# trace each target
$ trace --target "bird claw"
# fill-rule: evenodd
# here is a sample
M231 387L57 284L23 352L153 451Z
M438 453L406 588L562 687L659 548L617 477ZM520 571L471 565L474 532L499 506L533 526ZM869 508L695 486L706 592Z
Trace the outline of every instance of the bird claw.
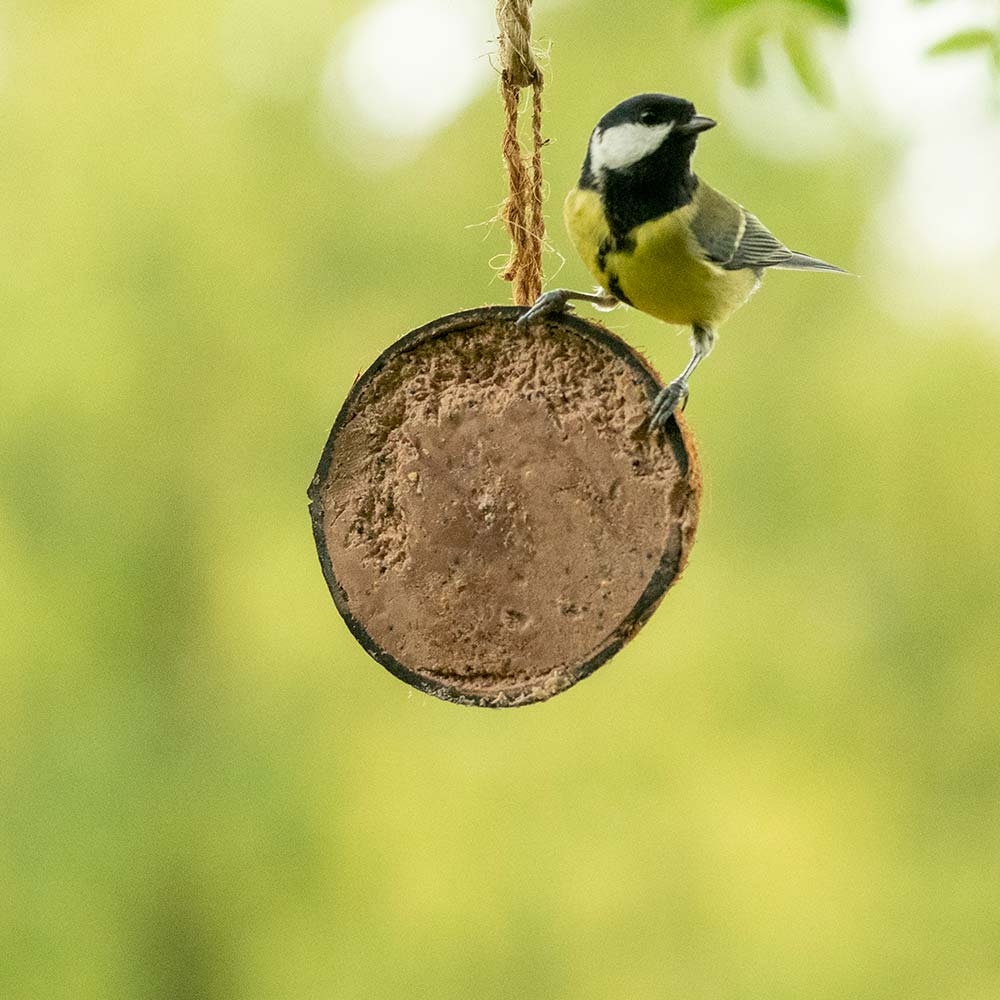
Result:
M685 381L678 379L671 382L659 392L653 403L650 421L651 430L655 431L663 428L675 411L680 402L682 411L686 407L689 394L688 386Z
M533 321L553 312L563 312L572 311L573 307L569 302L564 290L556 289L541 294L531 307L518 318L515 325L523 328Z

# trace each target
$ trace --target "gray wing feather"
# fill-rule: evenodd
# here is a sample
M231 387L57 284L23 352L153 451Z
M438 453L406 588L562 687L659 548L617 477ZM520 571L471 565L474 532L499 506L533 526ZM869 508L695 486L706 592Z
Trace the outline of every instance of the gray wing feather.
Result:
M826 271L847 274L851 272L821 260L804 254L793 252L788 260L773 266L780 269L791 269L817 271Z
M741 210L745 223L742 234L735 244L732 257L721 265L727 270L754 269L782 266L794 257L794 253L777 240L755 216L745 210Z
M744 226L744 210L737 204L705 184L699 183L697 208L690 221L692 232L702 252L707 260L725 267L732 258Z
M791 269L841 271L842 269L812 257L790 250L771 234L758 218L705 184L698 212L691 221L692 230L707 259L727 270L753 269L759 271L769 267Z

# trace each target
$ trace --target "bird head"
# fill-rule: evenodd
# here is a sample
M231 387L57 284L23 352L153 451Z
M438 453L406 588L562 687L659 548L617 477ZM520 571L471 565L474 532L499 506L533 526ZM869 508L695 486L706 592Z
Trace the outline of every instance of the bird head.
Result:
M663 94L649 93L632 97L619 104L602 117L592 132L585 167L596 179L608 173L628 172L653 159L688 164L699 134L717 125L713 119L697 114L694 105L688 100Z

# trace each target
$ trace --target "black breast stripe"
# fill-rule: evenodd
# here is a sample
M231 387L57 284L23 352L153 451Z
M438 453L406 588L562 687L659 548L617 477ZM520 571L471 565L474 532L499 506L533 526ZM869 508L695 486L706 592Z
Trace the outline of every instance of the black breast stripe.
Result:
M633 305L622 289L617 275L613 274L608 275L607 287L611 294L624 303L630 306Z

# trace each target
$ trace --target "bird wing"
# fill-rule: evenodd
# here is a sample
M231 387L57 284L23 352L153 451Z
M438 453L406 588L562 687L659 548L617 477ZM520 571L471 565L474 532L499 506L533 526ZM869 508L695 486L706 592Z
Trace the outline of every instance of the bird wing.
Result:
M725 269L736 270L746 268L757 269L778 266L786 263L793 257L793 253L771 234L763 224L752 214L741 208L744 224L741 233L734 246L732 257L722 265Z
M722 266L727 269L749 268L758 269L771 267L782 269L825 271L848 274L844 269L811 256L790 250L778 241L755 216L741 208L746 223L742 237L737 242L733 257Z
M760 269L785 264L796 255L776 239L758 219L744 208L702 182L698 187L695 198L696 208L691 220L691 229L707 260L719 265L727 270Z
M700 181L694 198L695 210L691 220L691 229L706 259L728 270L777 268L832 271L844 273L842 269L813 257L790 250L783 244L751 213L738 204Z

